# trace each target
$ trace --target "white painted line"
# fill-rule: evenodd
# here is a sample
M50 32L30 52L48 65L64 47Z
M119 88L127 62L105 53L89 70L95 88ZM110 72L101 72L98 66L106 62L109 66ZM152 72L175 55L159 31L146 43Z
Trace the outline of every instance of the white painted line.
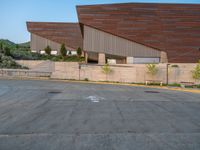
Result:
M91 102L98 103L96 102L100 102L100 100L104 100L105 98L97 96L89 96L85 99L91 100Z

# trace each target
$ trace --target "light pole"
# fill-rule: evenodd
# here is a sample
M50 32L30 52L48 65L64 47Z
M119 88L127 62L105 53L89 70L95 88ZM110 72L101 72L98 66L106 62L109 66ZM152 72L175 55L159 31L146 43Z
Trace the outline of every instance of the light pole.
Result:
M169 78L169 66L171 65L167 63L166 70L166 83L168 86Z
M80 76L81 64L79 62L79 79L80 81Z

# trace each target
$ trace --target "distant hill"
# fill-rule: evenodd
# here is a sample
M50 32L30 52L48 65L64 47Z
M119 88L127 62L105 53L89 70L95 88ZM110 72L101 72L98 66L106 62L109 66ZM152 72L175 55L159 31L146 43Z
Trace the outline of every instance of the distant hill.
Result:
M2 47L7 47L12 48L16 46L16 44L15 43L10 41L6 39L0 39L0 43L4 46Z
M29 48L30 46L30 42L26 42L24 43L17 44L21 47L25 47Z
M5 39L0 39L0 43L2 43L3 47L16 48L18 46L20 48L29 48L30 46L30 42L28 42L17 44L9 40Z

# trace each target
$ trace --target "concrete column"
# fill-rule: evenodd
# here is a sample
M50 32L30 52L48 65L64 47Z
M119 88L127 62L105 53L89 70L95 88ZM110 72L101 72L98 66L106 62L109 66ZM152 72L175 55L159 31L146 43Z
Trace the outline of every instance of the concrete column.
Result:
M160 58L160 62L163 63L168 63L167 53L163 51L161 51Z
M84 53L85 57L85 63L88 63L88 53L86 52Z
M129 64L133 64L134 62L134 57L127 57L126 59L126 63Z
M106 62L105 54L103 53L99 53L98 56L98 64L105 64Z

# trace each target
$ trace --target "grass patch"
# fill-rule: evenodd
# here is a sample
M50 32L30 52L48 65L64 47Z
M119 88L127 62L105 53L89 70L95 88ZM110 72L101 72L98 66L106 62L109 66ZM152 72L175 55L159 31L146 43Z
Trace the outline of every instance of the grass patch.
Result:
M175 83L171 83L173 84L168 84L168 86L177 87L181 87L181 84Z

